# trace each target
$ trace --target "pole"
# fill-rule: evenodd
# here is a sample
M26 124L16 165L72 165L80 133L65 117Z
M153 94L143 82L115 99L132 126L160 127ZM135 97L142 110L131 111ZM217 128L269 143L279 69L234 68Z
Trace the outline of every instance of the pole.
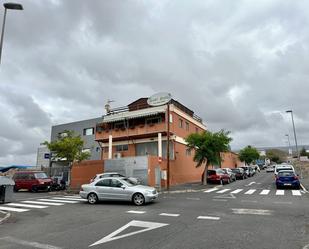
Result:
M297 140L295 126L293 115L293 112L291 112L292 121L293 127L294 136L296 148L297 156L298 160L299 158L299 154Z
M6 16L7 10L8 9L4 8L4 15L2 29L1 35L0 46L0 65L1 63L2 49L3 45L4 33L5 26Z
M167 190L169 190L170 186L170 152L169 148L170 138L170 105L168 102L167 107Z
M289 136L289 134L286 134L286 135L288 139L288 143L289 149L288 154L290 155L291 150L291 146Z

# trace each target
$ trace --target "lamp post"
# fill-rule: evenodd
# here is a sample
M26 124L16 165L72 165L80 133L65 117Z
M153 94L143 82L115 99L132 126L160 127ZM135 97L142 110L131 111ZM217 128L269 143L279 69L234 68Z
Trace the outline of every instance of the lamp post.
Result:
M297 140L295 127L293 115L293 111L291 110L287 110L286 113L291 113L291 117L293 126L293 128L295 143L296 150L298 161L299 159L300 154L299 156L299 154ZM302 168L300 165L300 176L302 179Z
M0 43L0 65L1 63L1 59L3 43L4 35L5 25L7 9L18 10L23 10L23 6L21 4L15 3L5 3L3 4L4 8L4 14L2 28Z
M288 144L289 148L288 146L289 150L288 148L288 154L291 155L292 154L291 147L290 143L289 134L284 135L286 136L288 140Z

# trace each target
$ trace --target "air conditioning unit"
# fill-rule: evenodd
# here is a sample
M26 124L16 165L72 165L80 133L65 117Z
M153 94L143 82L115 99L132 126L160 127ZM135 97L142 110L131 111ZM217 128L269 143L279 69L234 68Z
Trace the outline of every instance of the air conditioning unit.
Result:
M122 156L122 154L118 152L119 153L114 153L114 158L121 158Z

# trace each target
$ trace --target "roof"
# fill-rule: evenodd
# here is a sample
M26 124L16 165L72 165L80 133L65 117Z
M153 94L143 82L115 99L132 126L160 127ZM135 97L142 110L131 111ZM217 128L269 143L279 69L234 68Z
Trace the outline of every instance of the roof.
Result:
M31 168L34 166L22 165L12 165L10 166L0 167L0 172L4 173L5 172L10 170L11 169L15 169L13 168L18 169L24 169Z
M141 110L122 112L110 115L107 115L103 117L103 123L107 123L119 121L128 119L132 119L136 118L152 116L156 115L160 113L165 113L165 110L166 106L160 106L156 107L153 107L145 109L139 109Z

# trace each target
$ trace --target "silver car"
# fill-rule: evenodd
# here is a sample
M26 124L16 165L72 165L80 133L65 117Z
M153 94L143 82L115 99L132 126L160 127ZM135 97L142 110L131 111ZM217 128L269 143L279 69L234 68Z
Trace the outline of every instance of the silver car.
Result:
M139 206L152 201L158 197L158 193L155 188L147 186L141 185L137 185L132 181L128 178L124 177L123 178L115 177L109 177L96 180L89 184L85 184L81 186L81 190L79 193L82 198L87 199L89 204L94 204L100 200L115 200L132 201L135 205Z

